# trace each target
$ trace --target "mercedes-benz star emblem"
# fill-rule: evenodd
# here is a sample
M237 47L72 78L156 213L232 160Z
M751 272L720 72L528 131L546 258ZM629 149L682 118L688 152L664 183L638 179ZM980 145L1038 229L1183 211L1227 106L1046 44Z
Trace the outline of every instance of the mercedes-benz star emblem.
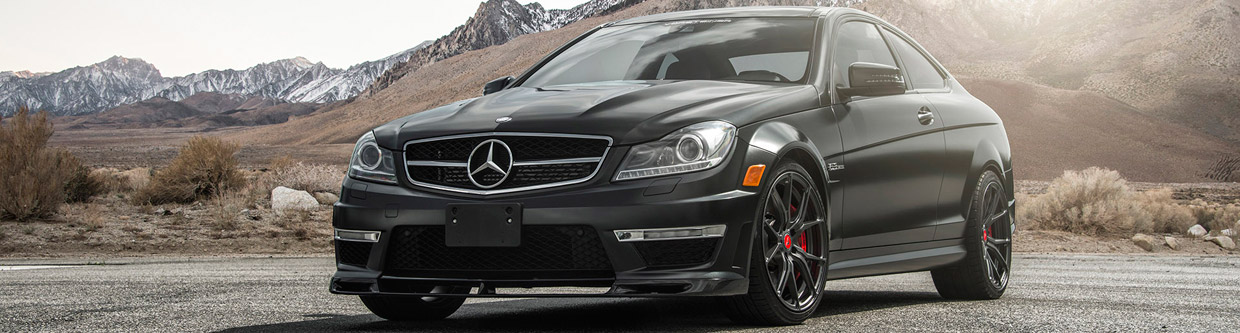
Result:
M494 139L489 139L476 146L470 154L467 165L468 171L468 177L475 186L484 189L494 188L503 182L508 176L513 165L513 155L507 144L500 140Z

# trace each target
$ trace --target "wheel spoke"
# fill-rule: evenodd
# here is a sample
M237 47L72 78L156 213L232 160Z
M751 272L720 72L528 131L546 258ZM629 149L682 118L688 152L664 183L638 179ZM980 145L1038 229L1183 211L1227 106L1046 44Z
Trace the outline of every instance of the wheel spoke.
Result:
M798 223L804 221L807 214L810 195L806 192L810 189L808 189L802 193L802 197L797 207L796 217L792 220Z
M993 244L987 244L986 246L989 252L994 252L989 255L993 260L997 260L996 264L997 264L1004 268L1009 267L1003 253L998 247Z
M813 227L823 223L824 221L820 219L816 219L811 221L801 221L794 225L789 232L790 235L794 235L799 234Z
M777 280L777 285L775 289L777 295L782 297L787 285L787 282L791 273L791 266L786 256L781 257L781 263L780 272L779 276Z
M788 213L788 207L784 200L778 193L771 195L771 201L774 207L771 207L775 210L770 213L777 218L776 220L780 223L780 227L776 227L777 230L782 229L788 225L789 218Z
M989 224L1001 218L1007 214L1007 210L1000 210L999 212L994 214L988 218L987 223Z
M809 253L803 249L797 246L792 247L795 249L797 254L804 260L809 260L826 263L826 259Z
M1005 245L1010 244L1011 240L1009 239L1002 239L993 238L989 239L990 244L999 245Z

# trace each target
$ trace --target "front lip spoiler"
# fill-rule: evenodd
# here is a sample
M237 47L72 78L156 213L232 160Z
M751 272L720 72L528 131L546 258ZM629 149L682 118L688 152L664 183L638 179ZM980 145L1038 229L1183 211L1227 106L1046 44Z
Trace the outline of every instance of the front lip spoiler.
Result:
M511 298L543 298L570 297L577 298L600 297L673 297L696 296L724 296L742 294L748 291L748 279L741 274L730 272L713 272L688 275L681 274L665 279L652 278L630 279L613 279L609 278L550 280L488 280L396 277L386 276L375 279L334 277L331 282L331 292L335 294L356 295L382 295L428 297ZM462 294L404 292L389 290L379 286L392 283L401 284L475 286L477 292ZM603 293L519 293L513 294L497 293L495 288L525 288L530 285L544 287L605 286L610 285L610 289Z

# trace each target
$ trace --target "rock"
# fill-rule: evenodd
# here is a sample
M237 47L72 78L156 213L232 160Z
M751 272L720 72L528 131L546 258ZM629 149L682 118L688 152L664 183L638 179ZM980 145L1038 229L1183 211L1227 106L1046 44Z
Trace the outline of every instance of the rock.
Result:
M1236 232L1232 229L1225 229L1221 231L1221 234L1224 236L1231 237L1235 237L1236 236Z
M166 216L167 215L171 215L172 213L166 209L162 208L160 208L153 212L154 215L162 215Z
M1212 242L1224 249L1231 250L1236 248L1236 245L1234 241L1231 237L1207 237L1205 240Z
M272 207L277 213L292 210L313 210L319 207L318 201L308 192L291 189L286 187L281 186L272 190L272 196L271 201Z
M314 194L314 196L320 204L327 205L331 205L338 201L339 197L335 194L326 192L318 192Z
M1165 236L1164 239L1165 242L1168 247L1173 250L1177 250L1178 248L1178 241L1173 237L1169 236Z
M1197 237L1201 237L1205 236L1207 232L1206 229L1202 226L1198 224L1193 226L1188 229L1188 233L1193 236Z
M1138 233L1131 238L1134 244L1148 252L1154 251L1154 244L1155 240L1152 236Z

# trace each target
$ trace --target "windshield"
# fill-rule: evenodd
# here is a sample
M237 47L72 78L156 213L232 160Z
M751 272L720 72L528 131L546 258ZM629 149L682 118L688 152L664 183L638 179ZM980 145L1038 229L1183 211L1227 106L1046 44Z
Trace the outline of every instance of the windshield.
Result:
M531 75L521 86L535 87L631 80L730 80L801 83L806 81L811 49L814 41L815 19L761 18L743 18L739 19L715 19L663 22L609 27L601 29L565 50Z

